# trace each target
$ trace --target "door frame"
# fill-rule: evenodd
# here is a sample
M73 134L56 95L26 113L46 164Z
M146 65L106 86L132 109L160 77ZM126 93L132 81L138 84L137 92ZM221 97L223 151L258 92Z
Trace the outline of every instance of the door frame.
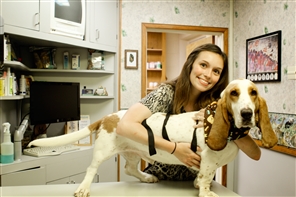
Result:
M229 36L228 32L228 28L216 27L199 26L177 25L168 24L146 23L142 23L142 40L141 55L142 59L141 76L141 98L142 98L147 95L146 94L146 90L147 84L146 85L147 69L146 63L147 61L147 33L150 32L162 32L166 33L171 31L172 32L178 33L183 32L192 32L210 35L222 35L223 37L223 51L228 55L229 46L229 42L228 38ZM222 167L221 174L221 184L226 187L227 185L227 165L226 165ZM141 170L145 169L146 165L146 164L143 160L141 163Z

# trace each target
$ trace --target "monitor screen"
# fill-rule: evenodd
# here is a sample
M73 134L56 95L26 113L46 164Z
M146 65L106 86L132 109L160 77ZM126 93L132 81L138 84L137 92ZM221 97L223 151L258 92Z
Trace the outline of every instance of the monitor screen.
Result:
M69 21L77 23L81 23L82 19L82 2L77 0L55 0L55 17L58 18Z
M69 121L80 120L80 83L64 82L56 82L32 81L30 87L30 119L31 125L45 124L52 123L65 122Z
M1 15L1 10L0 13L0 48L1 48L0 52L1 50L0 55L0 66L1 68L4 61L4 34L3 25L3 21Z

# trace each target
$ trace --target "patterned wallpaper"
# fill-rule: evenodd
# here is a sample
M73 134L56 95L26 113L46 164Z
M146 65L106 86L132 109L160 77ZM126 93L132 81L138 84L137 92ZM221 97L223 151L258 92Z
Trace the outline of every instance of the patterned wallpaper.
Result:
M152 23L175 24L183 25L204 26L225 27L229 27L229 0L218 0L214 1L202 0L155 0L122 0L121 41L121 104L120 108L127 108L137 102L141 99L141 23ZM129 70L124 68L124 50L126 49L138 50L138 58L139 70Z
M296 114L296 108L295 104L296 98L296 80L287 80L287 66L295 66L295 1L265 0L250 1L240 0L235 0L234 3L234 47L234 76L245 78L246 76L246 39L255 37L280 30L282 31L282 40L281 44L282 48L281 56L281 82L268 82L256 83L259 89L261 94L267 101L270 112L284 113L289 114Z
M230 27L230 1L226 0L186 0L182 1L178 0L122 0L121 59L121 108L127 108L141 99L141 23L158 23L188 25L201 26ZM233 40L233 59L234 71L234 78L246 78L246 39L254 37L279 30L282 30L282 53L281 82L273 82L257 83L261 94L267 100L269 111L281 113L296 114L296 108L295 104L296 98L296 80L287 80L287 66L295 66L295 2L291 1L271 0L256 0L252 1L240 0L234 0L233 22L234 20L233 38L228 38ZM124 49L131 49L140 51L138 60L139 70L128 70L124 68Z

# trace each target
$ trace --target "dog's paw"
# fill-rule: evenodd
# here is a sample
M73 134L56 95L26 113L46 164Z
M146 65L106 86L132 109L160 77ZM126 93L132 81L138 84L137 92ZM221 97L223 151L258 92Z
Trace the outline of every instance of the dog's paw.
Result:
M75 192L74 195L74 197L89 197L90 195L90 191L87 189L78 188Z
M145 174L141 179L142 182L149 183L155 183L159 181L159 180L156 176L149 174Z
M219 197L217 194L211 191L207 194L207 196L205 197Z
M205 194L199 194L199 197L219 197L217 194L211 191L210 191Z

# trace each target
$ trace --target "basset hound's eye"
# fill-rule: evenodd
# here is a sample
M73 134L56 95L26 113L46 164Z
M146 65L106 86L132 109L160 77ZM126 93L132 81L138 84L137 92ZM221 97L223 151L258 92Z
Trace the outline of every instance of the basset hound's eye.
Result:
M236 90L232 90L230 93L231 96L238 96L238 92Z
M257 96L257 94L258 94L256 90L252 90L250 93L251 96Z

